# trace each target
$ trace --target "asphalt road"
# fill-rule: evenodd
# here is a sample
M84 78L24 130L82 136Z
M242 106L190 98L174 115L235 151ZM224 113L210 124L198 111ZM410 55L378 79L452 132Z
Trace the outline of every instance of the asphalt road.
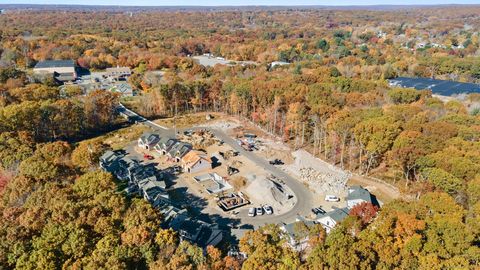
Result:
M247 208L241 211L237 218L241 219L241 223L246 224L250 224L256 227L266 224L276 224L284 222L293 222L298 215L303 216L309 215L312 207L314 208L312 194L304 184L289 175L283 171L281 169L269 164L269 162L263 158L258 156L252 152L244 150L236 141L221 130L215 129L207 128L209 130L216 136L242 155L243 155L259 166L263 167L267 171L287 185L293 193L296 198L296 203L291 210L279 215L267 215L252 217L247 217ZM174 131L150 121L145 118L126 108L121 104L118 109L121 114L138 123L145 124L162 135L174 136ZM181 132L188 129L178 130ZM205 128L195 128L198 129L205 129Z
M169 129L165 127L155 123L141 116L125 107L121 102L117 108L118 112L125 117L130 121L136 123L141 123L146 125L155 130L163 130L165 131Z

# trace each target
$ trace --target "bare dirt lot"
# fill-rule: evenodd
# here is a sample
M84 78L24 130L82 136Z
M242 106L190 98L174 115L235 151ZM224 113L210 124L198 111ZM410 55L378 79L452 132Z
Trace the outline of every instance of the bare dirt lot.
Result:
M391 201L400 197L400 192L395 188L385 184L376 181L367 177L356 175L352 175L348 182L349 185L360 185L369 190L372 194L376 195L377 198L384 203Z
M194 114L190 114L179 116L177 116L175 120L173 117L155 120L154 122L158 124L169 128L173 128L175 123L177 129L185 128L189 128L193 126L198 126L203 124L220 122L216 119L223 118L222 114L214 113L196 113ZM207 115L211 115L211 119L207 121Z
M294 158L290 149L285 145L281 142L269 138L265 138L261 137L263 138L258 138L257 145L258 151L255 152L260 156L268 160L279 159L286 165L292 164L294 162Z

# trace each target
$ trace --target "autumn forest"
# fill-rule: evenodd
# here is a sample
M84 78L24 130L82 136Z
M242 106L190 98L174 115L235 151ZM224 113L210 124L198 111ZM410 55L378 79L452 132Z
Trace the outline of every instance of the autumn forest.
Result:
M480 265L480 93L467 94L459 98L442 98L431 91L391 86L388 80L399 76L443 79L459 82L480 83L480 6L461 6L362 10L306 8L189 10L138 10L134 11L29 9L11 9L0 16L0 269L367 269L477 269ZM270 224L248 232L238 241L238 249L247 256L243 258L228 255L229 245L203 249L180 238L176 231L161 226L163 216L143 199L124 197L117 189L118 181L111 174L98 170L99 155L112 146L98 142L88 145L84 142L130 125L115 112L119 101L151 120L205 112L218 113L249 122L295 149L305 149L318 158L349 172L378 179L399 189L401 197L387 203L370 215L365 211L354 211L328 234L320 225L309 227L298 223L298 235L308 236L308 248L300 252L288 248L278 226ZM32 76L32 69L39 61L73 59L81 70L98 71L117 66L130 67L134 73L127 79L136 95L127 98L100 89L85 93L75 86L60 87L60 83L50 78L39 79ZM209 54L233 61L231 65L201 65L193 57Z

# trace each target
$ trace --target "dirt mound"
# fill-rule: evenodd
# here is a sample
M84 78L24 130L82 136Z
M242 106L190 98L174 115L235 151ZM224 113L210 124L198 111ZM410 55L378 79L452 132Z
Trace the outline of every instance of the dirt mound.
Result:
M257 178L254 176L250 175L246 177L249 181L249 183L245 190L252 202L260 204L266 204L270 205L279 212L284 212L288 208L293 207L294 203L290 196L289 192L283 188L283 186L269 179L265 178Z

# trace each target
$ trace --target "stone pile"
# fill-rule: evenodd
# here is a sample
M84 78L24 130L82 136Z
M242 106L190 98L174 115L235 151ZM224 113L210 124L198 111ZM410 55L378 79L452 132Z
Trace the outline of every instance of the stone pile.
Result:
M322 173L310 167L305 168L300 168L300 176L302 180L306 182L310 185L316 190L321 193L328 193L330 192L335 194L346 190L346 184L349 178L350 177L346 174Z

